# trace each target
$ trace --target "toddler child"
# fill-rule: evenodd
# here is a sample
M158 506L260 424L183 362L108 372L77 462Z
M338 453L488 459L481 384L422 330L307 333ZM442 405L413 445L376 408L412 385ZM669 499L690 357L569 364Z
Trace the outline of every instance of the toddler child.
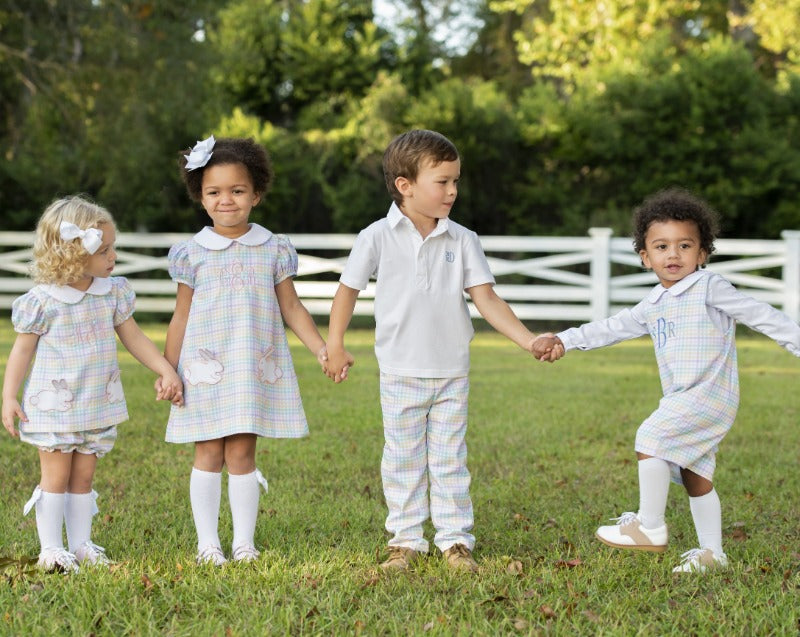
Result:
M476 234L448 218L456 198L461 165L458 151L451 141L433 130L412 130L393 139L382 157L385 180L393 201L387 216L362 230L353 246L332 305L329 330L327 375L339 383L350 359L344 348L344 335L351 318L359 291L365 289L371 276L376 276L375 309L375 350L380 370L380 391L385 440L381 469L384 493L389 510L385 528L391 533L388 558L381 565L384 570L405 570L429 547L421 527L430 514L436 532L434 541L452 568L473 572L478 569L474 557L473 515L465 438L467 423L469 349L473 328L464 295L465 290L483 317L496 329L526 350L532 351L534 336L493 291L494 280ZM427 496L430 478L430 508Z
M133 319L135 294L125 278L110 276L117 256L114 247L116 231L113 219L105 209L77 195L54 201L45 211L37 224L33 255L32 276L37 285L13 302L12 322L18 334L7 361L2 393L2 422L10 434L38 448L41 472L40 482L24 509L25 515L34 507L41 548L37 565L48 571L78 572L80 564L109 564L103 548L91 541L92 517L97 511L92 484L97 460L111 450L117 435L117 425L128 418L118 362L115 332L131 355L160 376L158 399L167 399L179 406L182 402L182 384L174 370ZM21 406L16 397L33 360ZM66 522L68 550L63 546L62 529ZM14 427L19 418L19 433Z
M213 222L188 240L172 247L169 254L169 272L178 285L175 312L168 328L165 355L185 380L185 408L171 410L166 436L167 442L195 444L195 455L190 481L190 500L198 538L197 562L221 565L227 561L217 532L221 494L221 472L224 465L228 470L228 492L233 522L232 560L253 561L260 555L254 543L260 483L266 491L267 483L255 466L256 437L295 438L309 434L283 321L323 364L325 344L305 306L299 300L293 282L299 260L290 240L248 220L252 210L267 192L273 177L269 156L253 139L210 139L198 143L182 160L182 175L191 199L200 203Z
M667 548L668 535L665 514L670 478L685 485L700 547L684 553L682 563L674 568L674 572L703 572L728 565L722 544L720 499L713 485L716 449L732 425L737 411L739 396L735 331L737 320L775 340L795 356L800 356L800 327L785 314L741 292L721 276L702 270L713 250L717 227L716 214L706 203L682 189L672 188L649 197L634 213L634 246L645 267L653 270L660 282L641 303L604 320L596 321L552 335L541 335L533 345L536 357L553 362L570 349L587 350L650 334L655 348L663 392L659 407L640 425L635 439L639 480L639 511L623 513L612 526L601 526L595 535L601 542L617 548L662 552Z

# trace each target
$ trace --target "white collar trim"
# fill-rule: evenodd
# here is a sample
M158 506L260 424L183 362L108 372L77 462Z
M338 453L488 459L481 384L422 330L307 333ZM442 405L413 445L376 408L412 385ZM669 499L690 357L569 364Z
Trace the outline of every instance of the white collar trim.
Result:
M414 223L406 216L394 201L390 207L387 217L391 228L395 228L398 224L404 220L412 228ZM451 237L455 237L455 232L451 229L449 217L437 221L436 228L427 236L434 237L447 232Z
M668 293L673 296L677 296L681 294L696 283L701 277L706 275L708 272L704 270L697 270L674 284L669 288L665 288L660 284L651 290L647 298L652 303L657 303L664 293Z
M107 294L111 291L112 285L109 277L103 278L95 277L87 290L83 291L77 289L69 285L63 285L45 284L40 286L45 293L59 301L70 304L74 304L80 302L87 293L96 296L101 296Z
M250 229L245 234L234 239L225 237L217 233L210 227L206 226L193 237L194 241L203 247L212 250L223 250L229 247L234 241L247 246L257 246L266 243L272 236L272 232L256 223L250 223Z

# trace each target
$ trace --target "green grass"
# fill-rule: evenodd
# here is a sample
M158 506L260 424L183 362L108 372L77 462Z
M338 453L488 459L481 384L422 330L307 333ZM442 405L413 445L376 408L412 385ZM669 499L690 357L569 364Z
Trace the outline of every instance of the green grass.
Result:
M638 506L633 438L638 425L657 405L660 389L651 344L643 339L588 353L574 352L555 365L538 364L495 333L480 333L473 342L469 458L481 573L475 576L451 574L435 553L407 576L384 576L375 568L386 541L379 467L382 439L376 367L370 331L356 331L347 340L358 361L348 382L336 387L320 373L312 356L291 340L312 436L302 440L259 440L257 464L270 480L270 493L262 496L256 538L263 555L257 563L216 569L193 565L195 538L188 498L192 446L163 443L168 406L153 401L152 375L124 352L121 361L131 420L121 426L116 448L99 462L95 485L101 498L92 536L118 564L109 571L85 571L75 576L43 575L23 562L38 551L34 515L22 518L22 507L39 479L36 450L5 435L1 439L0 556L13 560L0 568L0 634L150 635L357 634L494 635L498 634L709 635L797 635L800 628L800 494L799 361L762 336L739 338L742 404L737 422L719 452L716 485L722 499L725 548L733 565L727 571L702 577L673 575L670 570L696 541L685 492L673 485L667 512L672 542L664 555L619 552L593 541L594 529L610 517ZM0 325L2 363L14 338L7 318ZM223 495L220 533L226 545L231 535L227 498ZM164 326L151 324L145 331L161 344Z

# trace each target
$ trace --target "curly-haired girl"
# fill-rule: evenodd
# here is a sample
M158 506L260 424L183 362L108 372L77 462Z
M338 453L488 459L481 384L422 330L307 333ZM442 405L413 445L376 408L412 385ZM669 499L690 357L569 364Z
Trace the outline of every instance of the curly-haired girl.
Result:
M2 391L2 422L10 434L38 448L42 478L24 509L26 514L34 507L41 548L38 563L43 570L78 571L78 564L109 564L104 549L90 540L96 496L92 486L97 460L112 449L117 434L116 425L128 418L117 359L115 334L139 361L160 376L158 398L182 405L182 383L172 367L137 325L133 317L135 295L129 283L122 277L110 277L117 256L114 247L116 232L114 221L105 209L77 195L54 201L45 211L37 224L31 273L37 285L12 303L12 322L18 334L8 359ZM20 406L17 395L33 359L33 363ZM69 549L64 548L62 532L65 522ZM19 418L19 433L15 428L15 419Z

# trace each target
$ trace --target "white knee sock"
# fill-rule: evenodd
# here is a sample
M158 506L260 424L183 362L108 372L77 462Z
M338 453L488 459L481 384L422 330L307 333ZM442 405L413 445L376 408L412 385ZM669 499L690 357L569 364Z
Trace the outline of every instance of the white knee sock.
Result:
M68 492L65 496L65 504L64 513L69 551L74 553L76 549L86 542L90 541L94 502L94 493L77 494Z
M234 550L240 546L254 546L254 537L259 501L259 484L255 471L248 474L238 475L228 474L228 492L233 524L233 537L232 546Z
M52 548L64 548L63 541L63 531L65 500L65 493L58 493L42 492L35 506L36 523L42 551Z
M639 486L640 492L639 516L643 527L650 530L665 525L665 512L670 482L670 468L668 463L661 459L652 457L638 461Z
M198 537L198 552L209 546L221 546L218 534L218 524L221 494L221 473L207 472L193 467L190 480L190 498L194 520Z
M688 498L698 538L700 548L710 549L717 555L723 554L722 543L721 518L721 505L717 492L713 488L709 493L702 496Z

